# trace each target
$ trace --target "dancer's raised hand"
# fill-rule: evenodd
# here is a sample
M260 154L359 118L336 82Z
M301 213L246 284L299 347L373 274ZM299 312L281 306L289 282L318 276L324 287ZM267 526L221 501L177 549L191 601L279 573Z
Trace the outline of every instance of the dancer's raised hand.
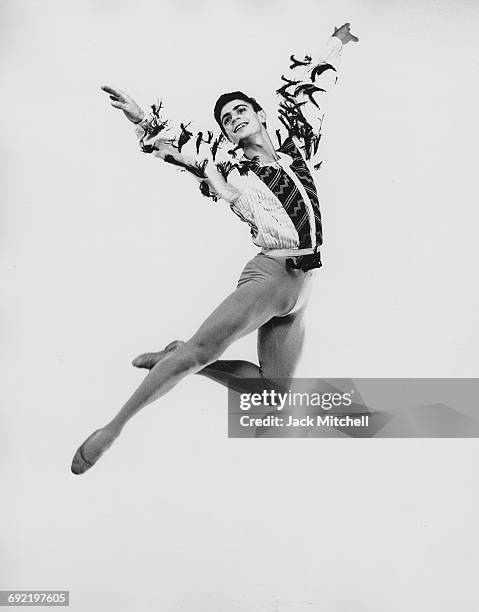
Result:
M129 96L122 91L113 87L104 85L100 88L109 95L111 100L112 100L111 105L116 108L121 109L125 115L131 122L136 124L141 122L145 118L145 113L137 103Z
M346 23L339 27L334 29L333 35L340 39L343 44L346 44L351 41L354 42L358 42L359 38L353 35L350 31L350 23Z

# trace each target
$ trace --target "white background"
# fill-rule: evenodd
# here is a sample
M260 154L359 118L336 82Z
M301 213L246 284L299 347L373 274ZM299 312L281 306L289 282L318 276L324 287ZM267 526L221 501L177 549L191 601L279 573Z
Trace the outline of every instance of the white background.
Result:
M247 228L226 207L201 197L194 180L139 152L130 125L100 90L100 84L118 85L145 107L162 97L169 117L213 127L212 107L219 94L239 88L256 97L274 119L276 90L290 54L318 51L336 26L348 20L361 43L344 48L340 81L332 94L324 127L321 194L325 231L324 262L309 309L307 344L299 375L317 377L476 377L478 373L477 209L478 5L461 0L369 1L100 1L1 0L1 52L2 196L1 231L2 312L1 525L0 589L69 589L74 612L225 611L444 612L477 610L477 440L227 440L226 389L194 376L138 415L96 467L80 478L69 474L69 464L78 444L93 430L108 421L143 377L129 362L137 353L160 348L175 338L186 339L235 284L244 264L255 252ZM256 360L253 335L230 348L226 357Z

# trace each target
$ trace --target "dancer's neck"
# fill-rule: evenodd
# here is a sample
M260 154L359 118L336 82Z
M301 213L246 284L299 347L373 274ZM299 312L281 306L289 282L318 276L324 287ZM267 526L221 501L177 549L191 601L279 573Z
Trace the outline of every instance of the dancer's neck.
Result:
M279 158L279 156L275 149L268 133L265 130L264 133L255 135L249 138L247 142L242 145L243 151L246 158L249 159L257 158L260 164L267 164L276 162Z

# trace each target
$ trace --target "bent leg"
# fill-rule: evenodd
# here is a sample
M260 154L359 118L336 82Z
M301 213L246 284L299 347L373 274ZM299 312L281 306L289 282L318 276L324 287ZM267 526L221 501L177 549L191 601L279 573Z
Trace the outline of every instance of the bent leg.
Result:
M287 379L293 377L298 363L300 359L304 342L304 308L300 312L282 317L273 317L258 329L258 350L259 366L251 362L240 360L217 360L196 373L240 393L257 392L257 387L254 380L261 380L263 387L282 391L284 385L278 379Z
M252 379L260 379L266 383L269 379L278 378L284 379L293 376L300 358L304 341L304 314L310 294L312 273L310 272L300 278L300 287L295 305L291 312L285 316L273 317L259 328L257 345L258 351L259 365L243 360L218 360L199 370L197 374L203 376L239 392L250 392L253 383ZM146 353L136 358L133 363L138 367L144 367L151 369L159 361L165 358L171 349L176 349L181 342L175 341L157 353Z
M261 379L272 388L276 388L279 383L271 383L275 379L286 379L294 376L301 355L304 342L304 316L312 288L313 272L307 272L301 279L301 285L295 305L287 315L273 317L261 326L258 330L257 346L259 366L250 362L237 360L219 360L209 365L197 373L241 393L250 391L251 383L247 379Z
M126 423L141 409L165 394L187 375L201 370L218 359L227 347L236 340L257 329L273 317L282 314L288 310L288 303L280 286L273 282L247 283L240 286L221 303L206 320L190 340L173 351L153 368L129 399L107 426L93 434L78 450L72 465L72 472L81 473L93 465L121 432Z
M245 380L262 378L262 373L260 367L253 363L242 360L217 360L195 373L233 389L239 392L247 391L250 389L245 386ZM136 367L142 368L150 370L158 363L166 358L171 351L175 350L185 343L177 340L171 343L163 350L151 353L144 353L135 358L132 363Z
M273 285L256 285L254 289L250 287L240 287L223 301L204 322L192 338L173 352L151 370L139 387L113 420L116 426L122 427L137 411L166 393L188 374L197 372L217 359L231 343L253 331L284 310L283 296Z
M304 319L305 307L299 311L285 317L275 317L263 325L258 332L258 341L257 345L260 368L263 375L268 378L289 378L293 377L300 359L304 343L305 332Z

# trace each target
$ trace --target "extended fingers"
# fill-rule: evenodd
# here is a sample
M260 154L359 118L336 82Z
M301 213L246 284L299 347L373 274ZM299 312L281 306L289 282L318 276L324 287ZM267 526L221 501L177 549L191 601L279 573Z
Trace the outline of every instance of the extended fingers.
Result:
M101 86L102 90L109 94L111 99L121 100L125 101L125 95L121 90L108 86Z
M120 93L120 90L114 88L110 86L104 85L102 85L101 88L104 91L110 94L116 95Z

